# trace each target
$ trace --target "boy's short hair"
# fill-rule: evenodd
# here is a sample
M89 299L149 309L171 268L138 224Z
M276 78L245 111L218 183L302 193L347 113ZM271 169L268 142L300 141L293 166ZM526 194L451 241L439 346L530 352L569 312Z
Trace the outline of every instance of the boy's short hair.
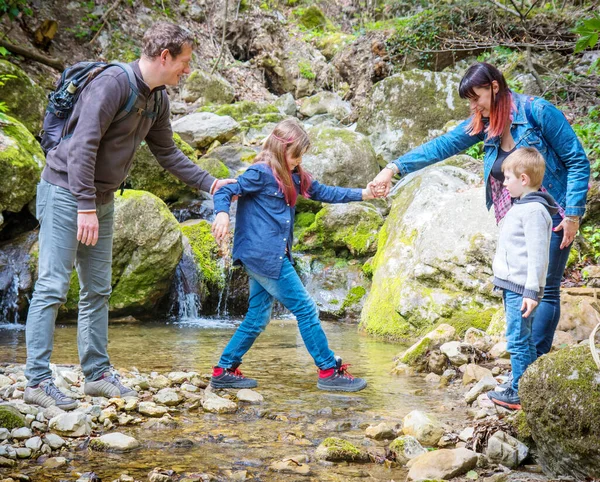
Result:
M517 149L508 156L503 162L501 167L503 172L510 170L518 176L525 174L529 177L532 188L539 188L542 184L545 172L545 161L543 156L537 149L530 147L523 147Z
M158 22L148 29L145 33L142 42L142 51L145 56L153 59L159 56L164 49L168 50L172 57L176 57L182 52L184 44L193 47L194 43L194 37L188 30L174 24L166 22Z

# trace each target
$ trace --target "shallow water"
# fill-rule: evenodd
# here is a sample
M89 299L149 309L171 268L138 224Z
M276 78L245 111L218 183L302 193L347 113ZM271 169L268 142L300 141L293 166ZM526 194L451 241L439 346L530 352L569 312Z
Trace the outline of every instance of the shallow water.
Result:
M433 388L420 377L400 377L389 374L393 357L403 350L401 346L374 339L358 332L356 326L323 322L324 327L333 350L353 365L350 370L353 375L367 378L369 385L363 392L346 395L332 394L316 390L316 370L304 346L293 319L273 320L244 359L243 372L259 381L257 390L266 398L262 405L245 406L232 415L215 415L196 410L175 412L176 428L145 429L140 426L116 428L142 442L142 448L128 454L99 454L85 449L69 452L70 471L45 472L33 463L28 471L34 480L76 480L76 472L94 471L104 480L111 480L126 472L144 481L154 467L173 469L178 473L210 473L228 481L229 471L248 470L248 480L274 481L281 480L350 480L356 477L365 480L404 480L406 471L400 468L391 469L379 464L325 466L311 460L312 477L271 473L267 468L271 462L299 454L312 455L317 445L327 436L338 436L364 447L379 447L382 454L385 444L364 438L364 426L382 421L399 422L414 408L430 412L457 430L466 424L466 410L458 390ZM111 324L109 350L112 363L120 369L136 368L142 372L196 371L201 374L209 373L234 330L233 323L215 320L178 323ZM24 330L0 325L0 363L25 363ZM74 325L61 325L56 328L53 363L77 364L76 329ZM332 414L318 414L317 410L332 408Z

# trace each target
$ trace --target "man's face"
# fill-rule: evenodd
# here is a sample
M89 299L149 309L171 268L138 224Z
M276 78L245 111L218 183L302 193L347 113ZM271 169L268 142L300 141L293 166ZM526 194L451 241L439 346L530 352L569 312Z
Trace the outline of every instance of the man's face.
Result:
M190 73L190 68L189 64L192 57L192 48L189 44L184 44L181 52L177 57L173 57L167 50L164 60L163 70L164 78L164 84L173 86L178 84L182 76Z

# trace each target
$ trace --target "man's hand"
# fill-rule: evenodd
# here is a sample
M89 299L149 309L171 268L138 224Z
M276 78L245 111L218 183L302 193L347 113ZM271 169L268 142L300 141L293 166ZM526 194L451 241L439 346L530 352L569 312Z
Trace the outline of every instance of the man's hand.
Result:
M214 237L216 241L219 245L226 239L229 234L229 214L225 212L219 212L216 216L215 220L213 221L211 230Z
M554 230L556 232L563 230L563 238L559 249L563 249L571 245L577 232L579 228L579 218L570 218L571 220L567 220L566 216L562 221Z
M98 218L96 212L90 213L78 213L77 222L78 229L77 234L77 240L88 247L90 245L95 246L98 240L99 228Z
M521 312L526 311L521 315L525 318L527 318L537 306L539 301L528 298L526 298L524 296L521 308Z
M220 188L226 185L234 183L238 183L236 179L218 179L214 184L214 188L210 194L214 195Z
M379 196L375 196L373 184L371 181L370 183L368 183L366 188L362 190L362 200L369 200L374 199Z
M378 197L385 197L389 194L391 187L391 180L394 174L390 169L384 168L371 182L373 194Z

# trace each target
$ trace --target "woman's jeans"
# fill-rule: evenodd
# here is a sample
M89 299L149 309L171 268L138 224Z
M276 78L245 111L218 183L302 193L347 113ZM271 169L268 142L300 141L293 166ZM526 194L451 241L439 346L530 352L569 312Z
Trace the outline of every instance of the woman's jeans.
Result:
M532 336L532 323L537 315L537 307L526 319L522 315L521 307L523 300L523 296L510 290L504 289L503 294L506 317L506 326L507 350L510 354L511 365L513 374L512 387L517 392L519 380L529 365L533 363L537 358L536 348Z
M299 329L305 345L318 368L325 370L336 366L335 354L330 350L326 336L320 324L318 308L306 290L288 258L285 256L280 275L278 279L268 278L245 268L249 276L249 309L244 319L225 348L217 366L226 369L236 367L242 362L242 357L250 348L256 339L269 323L274 298L282 303L297 319Z
M556 232L552 231L549 254L549 263L548 270L543 298L538 306L532 328L533 338L538 357L549 352L551 348L554 334L560 318L560 285L566 266L570 252L571 246L565 248L561 250L560 247L563 237L563 230ZM553 223L553 228L559 225L562 220L561 215L557 214L552 217Z
M30 305L26 325L27 360L25 373L29 386L35 386L52 375L49 365L52 351L55 322L59 306L65 303L74 265L77 270L80 286L80 294L78 324L78 351L83 372L87 380L96 380L111 367L107 351L108 337L108 301L111 290L111 270L114 202L96 207L99 224L99 237L96 246L86 246L77 241L77 201L70 191L42 180L37 187L36 214L40 222L38 278Z

